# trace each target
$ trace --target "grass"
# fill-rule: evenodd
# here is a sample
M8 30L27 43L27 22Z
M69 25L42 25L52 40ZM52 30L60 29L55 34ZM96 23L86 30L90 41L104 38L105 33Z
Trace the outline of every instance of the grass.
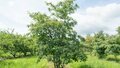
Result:
M42 59L39 63L35 63L37 62L37 58L35 57L26 57L28 58L23 58L13 59L2 61L0 63L0 68L48 68L47 66L47 62L48 63L46 59Z
M37 59L36 57L27 57L25 58L11 59L3 61L0 61L0 68L53 68L53 63L49 62L48 64L48 61L46 59L42 59L39 63L36 63ZM67 65L66 68L120 68L120 63L117 63L113 61L100 60L97 58L93 56L88 56L88 60L85 62L74 62Z
M70 63L70 67L73 68L120 68L120 63L116 63L115 61L106 61L105 59L101 60L94 56L88 56L88 60L85 62L76 62Z

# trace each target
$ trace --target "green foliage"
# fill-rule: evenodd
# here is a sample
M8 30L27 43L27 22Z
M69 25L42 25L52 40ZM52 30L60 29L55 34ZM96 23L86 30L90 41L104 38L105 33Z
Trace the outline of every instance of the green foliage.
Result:
M120 45L116 44L111 44L113 45L109 45L109 48L108 46L107 51L111 54L116 55L120 55Z
M48 3L46 4L50 7L48 8L52 15L60 19L66 20L71 17L68 16L76 11L75 10L78 8L78 5L73 2L76 0L65 0L62 2L60 2L56 5L51 4L53 3ZM71 20L70 18L69 20ZM67 22L66 21L66 23L67 23ZM72 23L71 22L71 24L72 24ZM74 24L74 23L73 22L73 24Z
M120 55L120 28L119 26L117 30L118 34L117 35L113 35L108 38L109 39L108 42L109 46L107 48L106 52L109 54L111 54L115 56L115 57L117 61L117 56Z
M108 54L114 55L117 61L117 56L120 55L120 43L119 39L120 37L116 35L117 36L112 36L110 37L108 42L109 46L107 47L106 52Z
M120 55L120 38L119 34L117 35L111 35L111 36L104 33L102 32L104 31L101 31L97 33L93 36L92 42L86 44L90 44L89 45L91 44L93 47L93 49L99 58L103 58L107 56L108 55L114 55L116 57L119 55ZM85 41L87 42L87 40ZM88 39L89 41L89 38ZM116 59L117 59L118 58L116 58Z
M14 56L15 58L16 50L13 44L14 40L13 37L14 39L14 35L7 31L1 31L0 34L0 42L1 50L5 51L3 52L8 52Z
M104 31L101 31L99 32L94 35L94 40L93 38L92 44L94 48L95 53L96 53L99 58L104 58L106 55L105 51L107 48L106 44L107 45L108 45L107 42L107 35L102 32Z
M42 14L38 12L39 13L34 13L30 14L30 15L34 21L35 22L30 25L29 26L30 30L32 34L30 34L37 38L37 43L39 44L40 48L40 57L42 58L43 56L48 57L49 57L49 60L54 62L54 64L55 68L63 68L65 64L67 64L73 60L78 61L78 60L85 61L87 57L86 56L83 52L80 44L80 36L78 36L76 32L73 29L73 27L77 22L69 16L72 13L76 10L77 6L78 5L74 4L74 0L66 0L62 2L60 2L56 5L50 4L52 3L47 3L48 6L49 4L49 9L53 15L54 16L48 16L44 14Z
M17 57L18 54L18 57L23 55L21 54L23 53L25 57L29 51L31 54L33 51L33 47L34 49L35 45L32 39L26 36L24 36L17 34L12 33L14 32L5 31L1 31L0 34L0 50L4 56L5 52L7 55L8 53L12 55L13 57Z
M120 35L120 25L117 29L118 34Z
M93 43L94 39L94 37L89 34L85 37L85 41L83 42L85 47L86 47L85 51L88 52L90 52L91 56L94 49L94 47L92 43Z
M120 39L119 30L119 26L117 32L118 30L118 34L114 35L110 35L106 34L102 31L100 31L94 34L94 36L87 35L85 39L85 43L84 41L85 45L83 46L88 46L87 51L86 49L86 52L90 52L91 54L91 51L93 51L92 54L93 53L99 57L97 58L104 58L108 55L114 55L117 61L117 56L119 56L120 54ZM88 50L90 47L91 49L92 50Z

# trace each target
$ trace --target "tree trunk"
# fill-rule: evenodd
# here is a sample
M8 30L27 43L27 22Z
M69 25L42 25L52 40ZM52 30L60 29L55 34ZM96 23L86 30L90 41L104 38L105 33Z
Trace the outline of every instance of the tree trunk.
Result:
M15 53L11 53L14 59L16 56L16 54Z
M61 68L64 68L66 66L63 64L62 63Z
M54 68L61 68L61 66L60 55L58 59L58 55L56 59L56 55L55 54L53 60L54 58Z
M13 55L14 59L16 56L14 53Z
M116 63L117 61L118 63L117 56L118 55L114 55Z
M24 52L24 56L28 55L26 54L28 53Z
M54 63L54 68L60 68L60 65L58 63Z

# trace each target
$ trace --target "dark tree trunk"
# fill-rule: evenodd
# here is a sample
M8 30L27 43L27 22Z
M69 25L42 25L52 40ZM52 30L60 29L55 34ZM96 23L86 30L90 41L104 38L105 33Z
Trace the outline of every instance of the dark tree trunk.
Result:
M117 61L118 63L117 56L118 55L114 55L116 63Z
M54 58L54 68L61 68L61 65L60 56L55 57L57 56L55 54L53 60Z
M54 63L54 68L60 68L60 65L58 63Z
M27 56L27 54L28 53L24 52L24 56Z
M15 59L16 55L17 54L12 54Z

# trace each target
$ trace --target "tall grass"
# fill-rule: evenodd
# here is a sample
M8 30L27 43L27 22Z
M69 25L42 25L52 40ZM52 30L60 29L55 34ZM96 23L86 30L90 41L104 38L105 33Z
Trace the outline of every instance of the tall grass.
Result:
M0 68L53 68L53 63L49 62L48 64L48 61L46 59L42 59L39 63L36 63L37 59L37 57L27 57L29 58L25 58L11 59L3 61L0 61ZM85 62L74 62L67 65L66 68L120 68L120 63L118 63L111 61L101 60L96 57L92 56L88 56L88 60Z
M118 63L111 61L106 61L105 59L101 60L94 56L88 56L88 60L85 62L74 62L69 64L70 66L70 68L120 68L120 63Z
M48 63L46 59L42 59L38 64L37 62L37 58L36 57L32 57L30 58L23 58L17 59L13 59L2 61L0 63L0 68L48 68L47 63L48 65Z

